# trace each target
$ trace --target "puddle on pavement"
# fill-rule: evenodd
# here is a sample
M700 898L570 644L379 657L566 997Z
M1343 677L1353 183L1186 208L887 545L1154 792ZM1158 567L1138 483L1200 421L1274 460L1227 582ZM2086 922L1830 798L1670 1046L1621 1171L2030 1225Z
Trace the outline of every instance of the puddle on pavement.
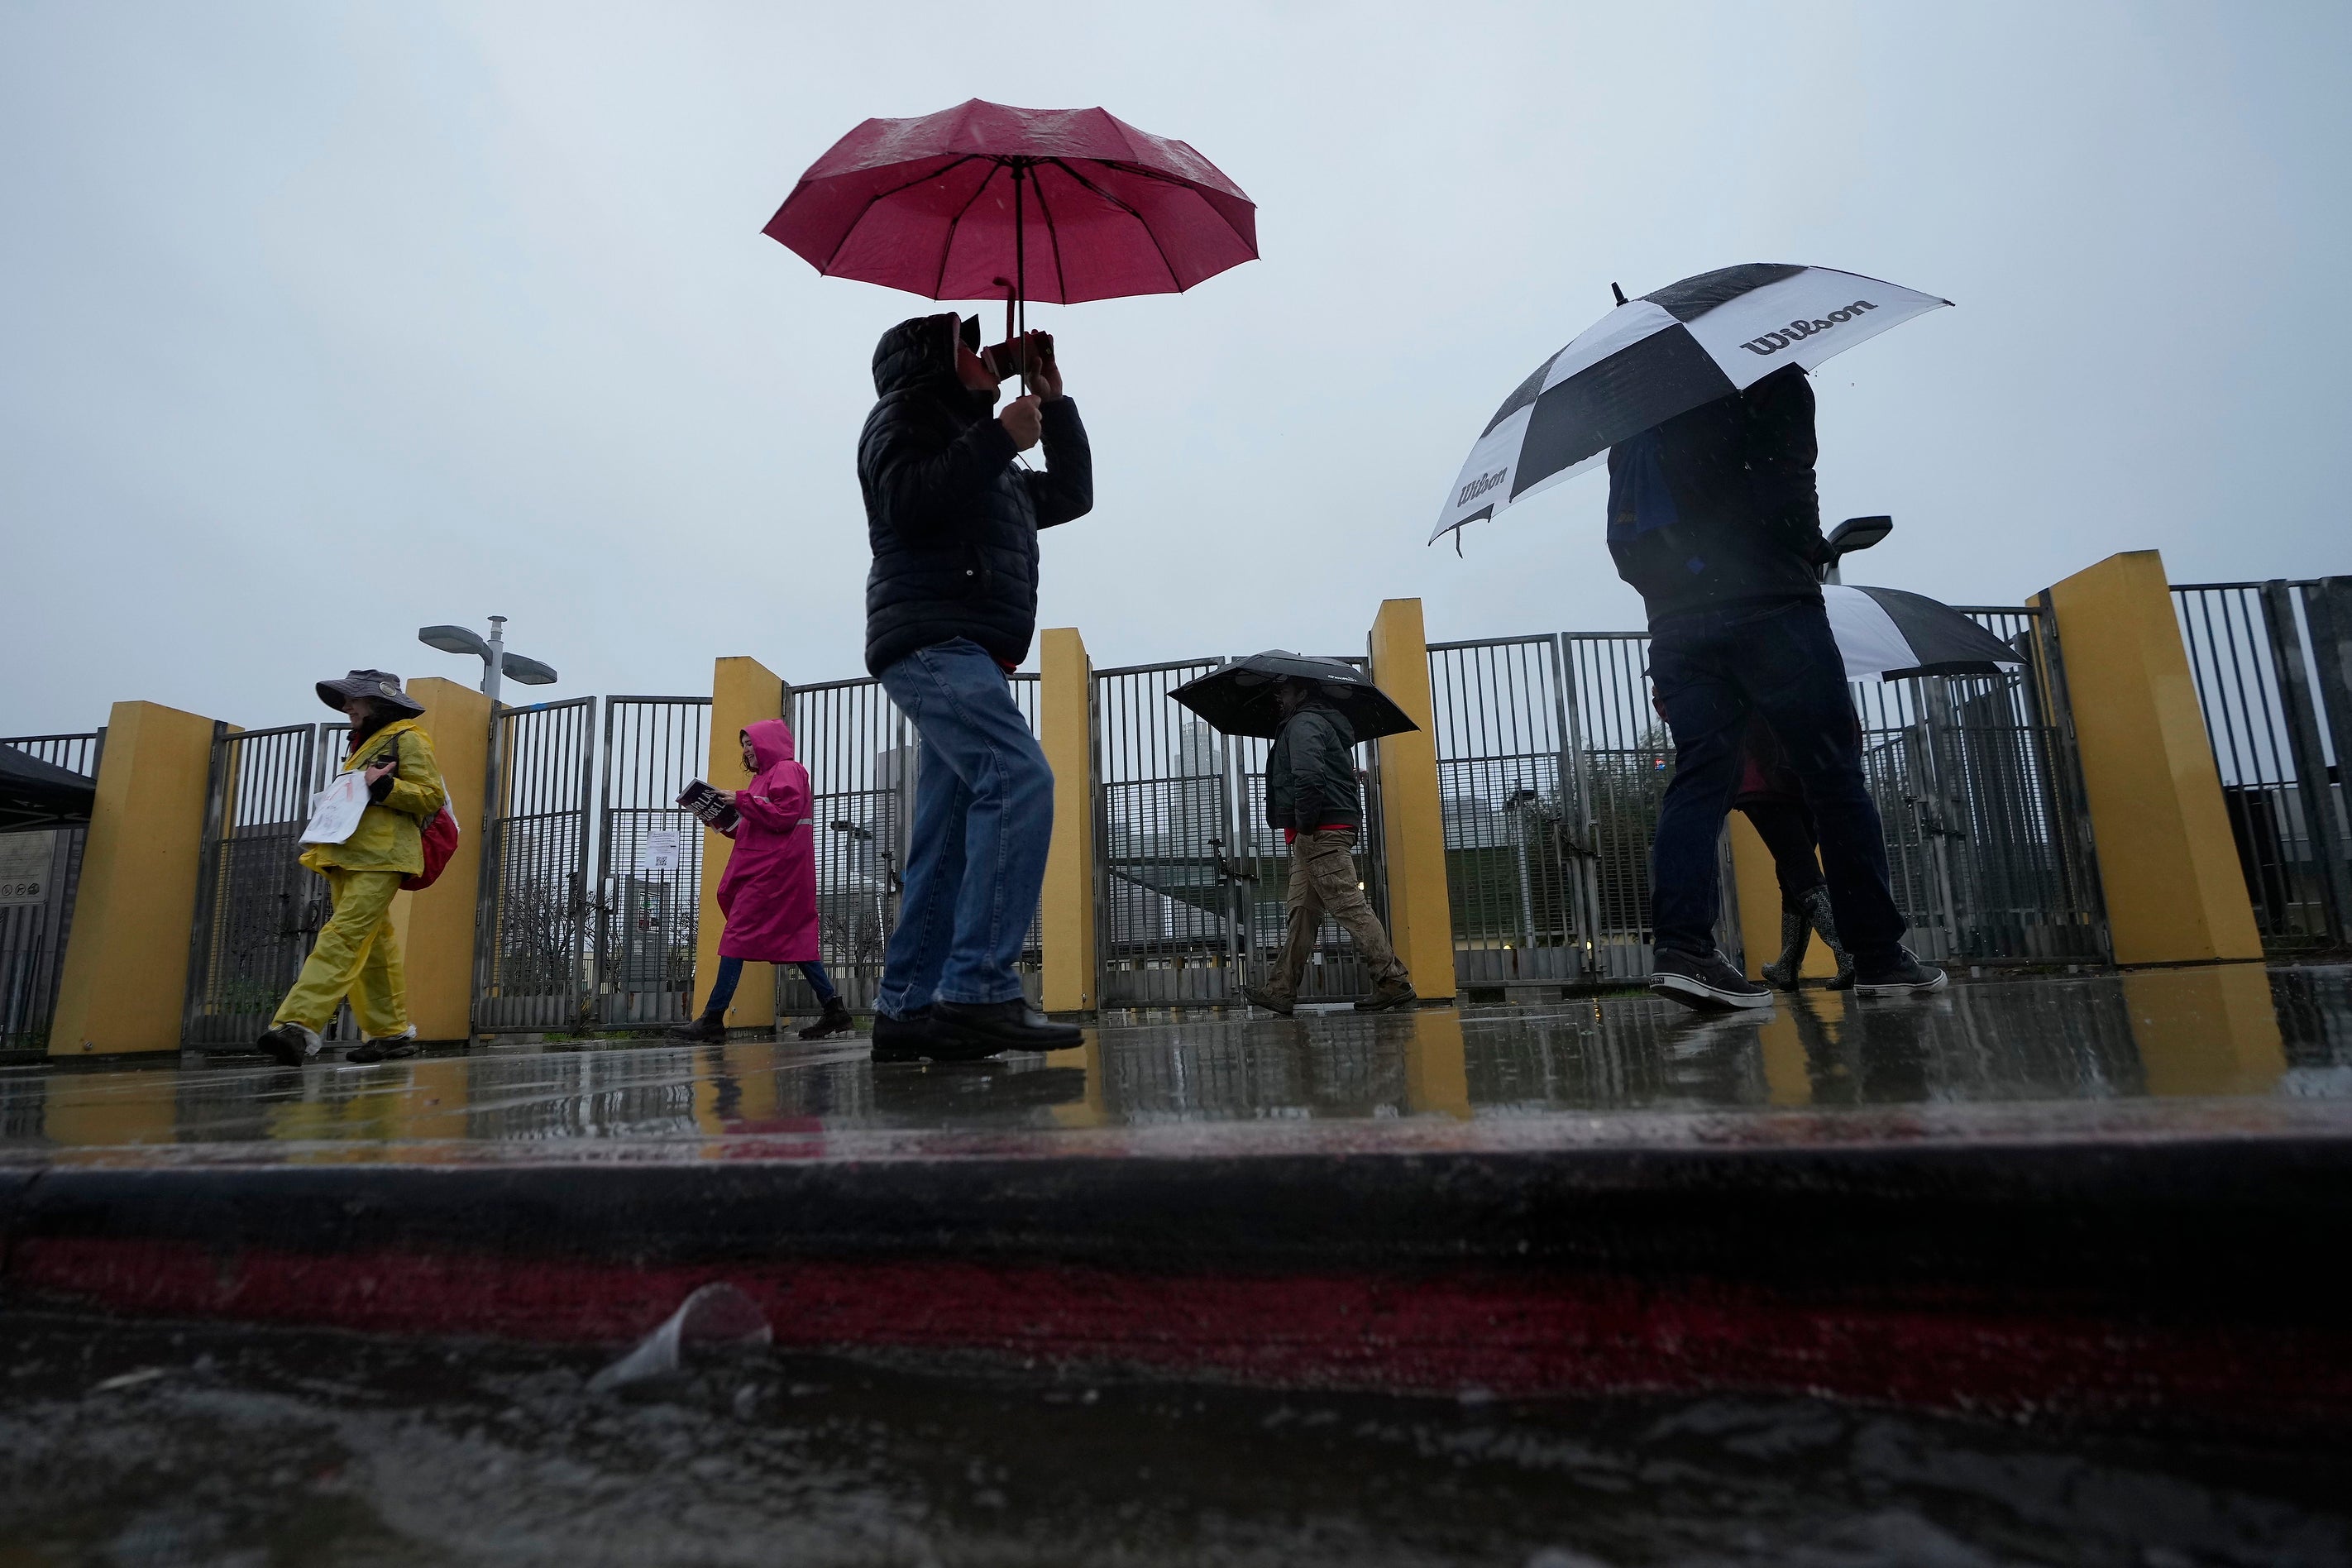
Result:
M16 1314L0 1318L11 1355L0 1390L0 1563L128 1564L457 1563L642 1564L1504 1564L1538 1568L1643 1563L2320 1563L2352 1560L2352 1458L2061 1436L1793 1400L1423 1401L923 1372L751 1350L715 1351L677 1376L599 1396L586 1387L610 1353Z

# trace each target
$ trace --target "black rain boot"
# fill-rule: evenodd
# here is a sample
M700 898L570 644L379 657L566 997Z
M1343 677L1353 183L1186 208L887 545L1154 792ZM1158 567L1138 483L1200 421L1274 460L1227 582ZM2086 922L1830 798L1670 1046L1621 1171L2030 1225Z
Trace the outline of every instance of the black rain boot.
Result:
M846 1035L855 1033L854 1022L842 998L837 994L826 1003L823 1015L818 1020L798 1031L798 1037L803 1040L815 1040L836 1035Z
M1762 966L1761 976L1766 984L1777 989L1794 990L1800 987L1802 963L1811 938L1810 914L1805 901L1783 899L1781 908L1781 930L1782 950L1778 962Z
M1837 931L1830 899L1825 887L1817 887L1806 895L1804 907L1812 926L1832 955L1837 966L1836 976L1828 983L1831 989L1848 989L1854 984L1855 961L1851 952L1842 944Z
M673 1027L667 1031L667 1037L673 1040L699 1044L723 1044L727 1037L722 1010L706 1013L689 1023Z

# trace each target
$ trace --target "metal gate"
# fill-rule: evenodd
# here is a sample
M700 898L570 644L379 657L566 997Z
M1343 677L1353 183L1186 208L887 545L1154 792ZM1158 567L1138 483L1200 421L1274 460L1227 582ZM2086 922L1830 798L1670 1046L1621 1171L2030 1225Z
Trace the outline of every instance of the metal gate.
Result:
M1097 845L1098 997L1105 1008L1239 1004L1241 987L1273 961L1284 941L1288 855L1278 832L1264 823L1266 741L1223 734L1168 699L1169 691L1227 661L1203 658L1097 671L1092 691ZM1300 990L1301 1000L1339 1000L1361 995L1370 985L1351 941L1327 917ZM1368 895L1385 919L1386 895L1376 783L1366 781L1367 823L1358 848Z
M706 697L625 697L607 698L604 708L594 943L598 1023L610 1029L643 1029L682 1022L689 1016L698 935L704 834L700 822L676 805L677 795L707 767L710 700Z
M1882 817L1895 900L1911 929L1906 942L1922 957L1937 962L2105 961L2106 938L2095 864L2072 800L2074 766L2063 731L2046 713L2032 663L2017 672L1990 677L1937 677L1857 683L1852 688L1864 731L1864 772ZM2038 611L1963 606L1962 611L2030 657L2034 654Z
M920 738L876 679L866 679L792 687L792 722L798 758L810 773L817 878L821 957L846 1005L854 1011L869 1011L879 988L887 944L898 921L919 767ZM814 992L796 970L780 965L774 977L779 1016L808 1016L818 1011ZM1042 970L1042 917L1034 914L1017 966L1034 999ZM1018 672L1009 678L1013 698L1035 734L1038 723L1039 676Z
M2227 813L2263 940L2273 950L2293 951L2347 941L2352 891L2352 824L2347 821L2340 763L2352 737L2352 577L2174 585L2174 601L2221 781Z
M498 710L493 725L490 800L484 815L482 879L478 909L474 1026L478 1032L583 1029L597 1021L591 949L589 871L594 779L596 699L587 698Z
M1571 766L1576 777L1577 842L1588 865L1590 925L1586 949L1594 982L1619 982L1643 978L1651 972L1652 917L1650 850L1675 756L1670 732L1652 703L1646 671L1649 639L1646 634L1570 634L1562 637Z
M1586 979L1597 878L1589 837L1590 815L1578 771L1559 638L1536 636L1433 644L1429 647L1445 866L1454 927L1457 985L1462 987L1575 982Z
M211 751L182 1039L189 1047L246 1046L264 1030L295 979L329 910L327 884L299 865L299 838L325 767L318 726L306 724L244 732L215 723Z
M76 826L6 834L0 840L0 1050L46 1049L79 879L87 829ZM102 732L0 738L0 743L68 772L95 778L102 739Z

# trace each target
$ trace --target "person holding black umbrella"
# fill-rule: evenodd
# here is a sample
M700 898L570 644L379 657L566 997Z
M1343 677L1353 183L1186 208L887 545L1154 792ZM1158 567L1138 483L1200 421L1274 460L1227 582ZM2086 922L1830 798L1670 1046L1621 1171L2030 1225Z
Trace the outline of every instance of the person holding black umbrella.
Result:
M1621 441L1609 449L1608 544L1621 576L1643 595L1650 626L1652 680L1676 744L1676 768L1662 806L1653 852L1654 991L1702 1010L1769 1006L1771 991L1745 978L1713 944L1720 896L1717 842L1741 778L1743 742L1751 715L1759 715L1780 744L1814 819L1834 922L1853 956L1859 994L1923 993L1942 989L1948 978L1902 945L1906 926L1892 898L1881 820L1864 777L1844 663L1824 607L1818 570L1829 554L1819 526L1813 396L1803 367L1792 364Z
M1281 726L1266 764L1266 820L1283 832L1290 850L1286 941L1275 972L1263 985L1244 987L1247 1001L1278 1014L1289 1016L1326 911L1349 932L1375 984L1370 995L1356 1003L1358 1011L1380 1011L1410 1005L1418 1000L1409 974L1362 889L1352 853L1363 822L1362 799L1351 752L1357 739L1348 718L1321 681L1291 677L1275 688Z

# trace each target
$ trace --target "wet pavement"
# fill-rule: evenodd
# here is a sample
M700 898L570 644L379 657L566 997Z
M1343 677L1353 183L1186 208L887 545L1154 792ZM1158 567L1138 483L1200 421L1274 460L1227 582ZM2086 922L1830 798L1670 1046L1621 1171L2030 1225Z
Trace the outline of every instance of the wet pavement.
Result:
M1517 1150L1614 1145L2292 1134L2352 1134L2352 968L2232 966L1963 984L1935 998L1879 1002L1811 990L1759 1019L1706 1017L1648 996L1389 1015L1199 1016L1090 1027L1082 1049L952 1066L872 1066L861 1039L690 1047L609 1039L499 1047L389 1064L278 1069L252 1058L0 1069L0 1164L890 1158L977 1152L996 1156Z
M2342 1454L2105 1438L1794 1398L1416 1399L916 1370L882 1362L767 1352L708 1359L665 1381L599 1395L589 1387L599 1352L218 1326L126 1324L0 1314L11 1354L0 1387L0 1562L125 1565L400 1564L1285 1564L1612 1568L1635 1564L2316 1564L2352 1562L2352 1490Z

